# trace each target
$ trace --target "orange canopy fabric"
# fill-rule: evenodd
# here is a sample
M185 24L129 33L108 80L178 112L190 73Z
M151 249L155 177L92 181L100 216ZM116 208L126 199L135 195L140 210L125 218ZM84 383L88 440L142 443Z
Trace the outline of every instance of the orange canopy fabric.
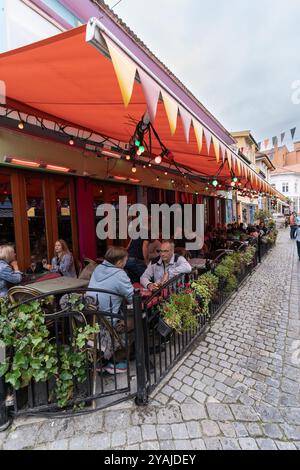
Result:
M132 95L129 105L125 108L112 61L85 41L86 25L75 29L19 49L0 55L0 79L5 81L8 98L29 106L41 113L46 113L76 126L91 130L122 142L128 142L134 133L137 124L148 109L141 84L135 81ZM183 124L179 115L175 135L171 135L169 123L163 101L159 101L154 126L162 142L174 155L176 162L202 174L212 176L216 175L224 157L220 154L220 162L217 163L213 143L208 150L204 135L201 154L199 154L196 137L193 127L190 128L189 143L186 142ZM262 180L254 178L252 187L266 191L273 189L268 185L263 188ZM221 176L230 178L230 166L226 163L221 172ZM159 154L162 150L155 139L153 143L153 152ZM236 174L240 176L243 170L233 167ZM244 175L243 181L251 180Z

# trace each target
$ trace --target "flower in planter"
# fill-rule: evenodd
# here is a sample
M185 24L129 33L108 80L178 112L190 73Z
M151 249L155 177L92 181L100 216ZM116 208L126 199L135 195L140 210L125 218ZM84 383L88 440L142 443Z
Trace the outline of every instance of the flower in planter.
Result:
M194 329L198 328L198 322L199 308L193 293L189 293L183 292L184 293L172 294L166 303L162 305L160 309L161 316L166 323L172 328L180 333Z

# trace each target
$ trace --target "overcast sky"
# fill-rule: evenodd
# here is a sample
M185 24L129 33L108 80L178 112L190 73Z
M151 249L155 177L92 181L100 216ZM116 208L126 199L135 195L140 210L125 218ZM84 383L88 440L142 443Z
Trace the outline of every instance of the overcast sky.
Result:
M300 104L292 104L292 84L298 79L300 88L300 0L123 0L113 9L143 41L149 48L193 93L221 122L229 131L250 129L258 142L286 131L290 137L289 129L297 126L296 137L300 139ZM109 6L113 6L118 0L106 0Z

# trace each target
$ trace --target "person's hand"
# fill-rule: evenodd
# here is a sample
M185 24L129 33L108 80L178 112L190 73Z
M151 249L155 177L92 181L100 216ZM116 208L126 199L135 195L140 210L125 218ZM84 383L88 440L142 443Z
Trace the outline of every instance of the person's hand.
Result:
M168 283L169 278L169 274L167 273L165 273L160 282L160 285L164 285L167 281Z
M16 260L15 260L10 263L10 264L14 271L19 271L19 269L18 264Z
M159 289L159 284L157 283L150 283L147 287L147 289L151 291L152 292Z

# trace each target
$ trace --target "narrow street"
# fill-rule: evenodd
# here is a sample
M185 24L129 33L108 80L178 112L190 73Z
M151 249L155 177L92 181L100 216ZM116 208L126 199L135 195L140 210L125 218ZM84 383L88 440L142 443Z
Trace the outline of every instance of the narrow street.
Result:
M295 243L289 239L289 230L280 232L276 246L233 298L225 310L215 321L205 339L197 343L194 348L169 376L151 398L149 407L137 408L132 401L104 411L69 419L45 420L35 418L16 420L12 428L0 434L0 449L7 449L159 449L163 450L208 449L300 449L300 263L297 258Z

